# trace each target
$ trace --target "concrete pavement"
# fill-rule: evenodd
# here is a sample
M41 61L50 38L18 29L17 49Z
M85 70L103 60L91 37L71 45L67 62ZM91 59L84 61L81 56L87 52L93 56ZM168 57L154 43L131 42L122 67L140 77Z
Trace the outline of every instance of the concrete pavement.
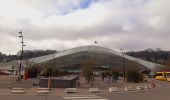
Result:
M125 83L127 84L122 83L122 79L121 78L117 84L109 83L108 83L106 79L102 84L102 80L101 82L100 78L96 78L96 84L95 82L96 87L99 87L101 92L99 93L93 93L93 94L88 92L88 87L90 87L85 84L85 81L81 81L81 85L78 89L78 93L68 94L67 95L64 91L64 89L58 89L60 88L54 89L52 89L50 93L44 95L36 94L36 91L37 87L31 87L30 83L32 83L29 81L25 82L21 82L23 83L22 85L23 87L26 86L26 93L24 94L11 94L11 88L0 88L0 100L41 100L146 100L161 100L164 98L166 98L168 100L170 99L169 92L170 94L170 82L160 81L159 81L152 79L156 83L156 87L152 89L147 89L141 92L141 91L136 90L136 87L138 85L143 85L148 83ZM118 92L109 92L107 88L111 86L116 86L120 88L120 91ZM132 86L135 90L130 92L125 92L124 87L125 86ZM3 83L1 87L5 84ZM30 86L27 86L28 85Z

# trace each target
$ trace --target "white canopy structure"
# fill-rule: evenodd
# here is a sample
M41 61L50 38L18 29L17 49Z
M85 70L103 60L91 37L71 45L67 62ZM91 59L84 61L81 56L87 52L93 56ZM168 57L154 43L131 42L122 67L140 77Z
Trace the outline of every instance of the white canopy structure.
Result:
M99 46L81 46L79 47L78 47L66 50L56 53L44 56L33 58L32 58L28 60L29 62L40 63L45 62L55 58L55 59L61 57L71 54L77 53L85 51L89 51L88 52L90 51L100 53L104 52L102 53L112 54L122 57L122 53L115 51L111 49ZM140 64L150 69L150 70L154 70L156 66L157 67L159 66L162 67L160 66L164 66L156 63L155 63L144 60L137 58L126 55L124 55L124 58L135 62Z

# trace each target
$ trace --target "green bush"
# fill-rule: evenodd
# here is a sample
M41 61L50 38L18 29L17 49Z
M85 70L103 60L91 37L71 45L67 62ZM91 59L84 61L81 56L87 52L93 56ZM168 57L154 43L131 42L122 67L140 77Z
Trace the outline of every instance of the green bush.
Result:
M137 83L143 81L143 75L140 73L136 71L128 71L126 77L128 82L136 82Z
M28 74L28 78L36 78L38 73L38 69L35 67L29 67L27 70Z

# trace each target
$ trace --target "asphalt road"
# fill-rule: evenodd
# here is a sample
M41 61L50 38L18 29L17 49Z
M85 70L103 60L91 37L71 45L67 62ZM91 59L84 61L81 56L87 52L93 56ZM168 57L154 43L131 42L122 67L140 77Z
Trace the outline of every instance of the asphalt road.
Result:
M170 100L170 82L158 81L156 81L157 87L151 90L146 91L142 92L136 92L120 93L114 93L106 94L102 94L102 96L107 98L111 100L164 100L162 99Z
M0 95L0 100L164 100L162 99L170 100L170 82L158 81L156 81L156 88L142 92L133 92L116 93L109 93L93 94L80 95L76 94L56 95Z

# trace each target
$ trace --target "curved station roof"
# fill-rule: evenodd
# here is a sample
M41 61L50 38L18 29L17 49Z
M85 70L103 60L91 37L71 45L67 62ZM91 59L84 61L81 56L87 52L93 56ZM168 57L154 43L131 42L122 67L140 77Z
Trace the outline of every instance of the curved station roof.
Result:
M66 50L56 53L44 56L33 58L29 59L30 62L38 63L42 63L53 59L55 58L55 59L63 57L68 55L84 52L90 52L104 54L112 55L120 57L118 58L122 57L122 53L115 51L111 49L99 46L79 46L81 47L77 47L70 49ZM146 67L150 69L150 70L154 70L154 68L158 66L162 66L162 65L155 63L150 62L148 61L133 57L126 55L124 55L124 57L125 59L133 61Z

